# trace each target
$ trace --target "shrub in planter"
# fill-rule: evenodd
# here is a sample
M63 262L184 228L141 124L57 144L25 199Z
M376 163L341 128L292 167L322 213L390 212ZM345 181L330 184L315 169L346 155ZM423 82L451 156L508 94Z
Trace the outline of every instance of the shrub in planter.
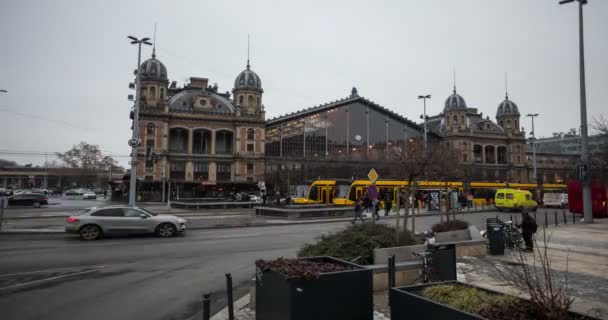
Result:
M457 282L443 282L445 283L418 285L391 289L391 314L395 320L425 317L431 319L463 319L518 320L589 320L593 318L570 312L565 313L562 317L556 318L538 308L538 305L530 301Z
M361 257L361 264L373 264L373 250L377 248L404 246L418 244L410 232L406 231L400 233L399 242L396 241L394 228L379 224L363 224L349 227L342 231L332 234L321 236L316 243L304 245L298 253L298 257L326 256L330 256L349 261L357 257Z
M271 261L256 260L256 320L334 320L338 319L351 320L368 320L373 318L373 288L372 271L355 264L329 257L315 257L300 259L285 259L281 258Z
M452 231L463 230L468 228L469 227L469 223L465 221L459 220L453 220L449 221L435 224L432 226L432 230L434 233Z

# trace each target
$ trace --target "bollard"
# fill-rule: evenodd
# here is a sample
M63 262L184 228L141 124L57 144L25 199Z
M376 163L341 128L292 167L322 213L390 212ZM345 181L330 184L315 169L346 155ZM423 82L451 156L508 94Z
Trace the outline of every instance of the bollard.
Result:
M566 213L564 209L562 212L563 214L564 224L568 224L567 223Z
M543 212L545 213L545 222L544 220L545 228L549 227L548 226L548 215L547 211Z
M204 294L203 297L203 308L202 312L203 316L203 320L210 320L210 294Z
M226 273L228 274L225 274L227 283L227 292L228 314L229 320L234 320L234 312L233 297L232 278L230 273Z
M554 211L554 218L555 226L558 226L558 222L557 211Z
M388 258L388 290L390 291L391 288L395 287L395 255L392 255L392 256ZM390 307L390 293L389 295L389 300L388 302Z

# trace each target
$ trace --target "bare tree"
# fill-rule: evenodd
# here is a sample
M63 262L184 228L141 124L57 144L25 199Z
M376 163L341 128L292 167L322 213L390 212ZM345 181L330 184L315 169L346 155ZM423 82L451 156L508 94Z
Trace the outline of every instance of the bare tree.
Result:
M429 178L433 178L435 180L443 182L443 191L446 196L445 209L446 221L450 221L450 210L452 214L452 220L456 220L456 210L451 210L449 195L448 193L449 189L449 181L461 180L465 174L465 169L463 164L461 164L458 152L448 143L436 143L433 147L436 149L434 153L440 156L439 161L434 161L430 163L429 171Z
M593 176L600 177L604 182L608 181L608 119L602 115L594 118L592 126L599 134L604 141L599 145L599 149L593 152L591 156L591 168Z
M75 145L69 150L63 153L56 153L57 157L68 167L81 169L80 182L82 185L89 182L86 177L94 176L96 173L108 171L111 165L114 171L120 171L125 169L118 165L118 162L109 156L104 156L98 145L89 144L83 141L76 145Z
M407 231L408 221L411 217L411 231L415 233L415 217L414 213L411 209L410 197L414 195L417 189L417 182L422 179L428 179L429 177L448 176L455 171L451 168L458 164L458 158L454 159L452 156L453 151L450 149L449 145L434 141L429 141L426 148L424 142L421 138L412 138L407 141L405 146L398 146L392 149L392 157L395 162L395 170L406 182L404 187L405 195L405 213L403 221L404 224L403 229ZM398 216L397 223L397 230L400 229Z
M561 276L551 267L551 259L548 253L548 249L549 239L546 234L546 230L543 228L542 237L542 247L534 239L536 252L530 253L520 250L515 254L516 263L501 268L497 266L496 269L499 277L509 285L529 295L537 313L544 316L545 319L556 320L569 319L568 314L570 307L574 301L568 286L568 261L566 258L566 268Z

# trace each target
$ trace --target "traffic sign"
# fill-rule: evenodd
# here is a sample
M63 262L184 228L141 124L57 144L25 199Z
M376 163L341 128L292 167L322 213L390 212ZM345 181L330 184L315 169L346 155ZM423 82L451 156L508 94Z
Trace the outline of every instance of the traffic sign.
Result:
M369 180L373 183L374 183L378 180L379 176L375 169L373 167L369 172L367 176L368 176Z
M130 139L128 143L130 147L135 147L139 145L140 144L140 140L135 138L131 138L133 139Z

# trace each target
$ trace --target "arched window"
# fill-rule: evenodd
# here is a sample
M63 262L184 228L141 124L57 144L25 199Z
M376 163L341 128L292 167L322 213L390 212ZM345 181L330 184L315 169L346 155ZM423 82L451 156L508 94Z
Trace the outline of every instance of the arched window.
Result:
M244 101L244 99L243 95L239 95L238 102L241 106L242 105Z
M506 120L506 126L507 128L511 128L511 121L510 120Z
M156 87L152 86L149 88L150 92L149 94L151 99L156 99Z
M221 130L216 132L216 153L219 154L232 154L233 144L233 133L229 131Z
M212 135L210 130L204 129L193 130L193 154L211 154L211 141Z
M252 107L254 103L254 99L252 95L248 95L248 101L247 106Z
M453 119L455 125L458 121L458 116L456 115L454 115Z
M250 127L247 131L247 140L254 140L254 130L251 128Z
M172 128L169 132L169 150L172 152L176 152L183 153L187 152L188 130L183 128Z
M164 99L165 95L165 88L162 88L161 86L160 91L160 99Z
M257 98L257 102L256 106L259 106L257 107L261 106L261 103L259 95Z

